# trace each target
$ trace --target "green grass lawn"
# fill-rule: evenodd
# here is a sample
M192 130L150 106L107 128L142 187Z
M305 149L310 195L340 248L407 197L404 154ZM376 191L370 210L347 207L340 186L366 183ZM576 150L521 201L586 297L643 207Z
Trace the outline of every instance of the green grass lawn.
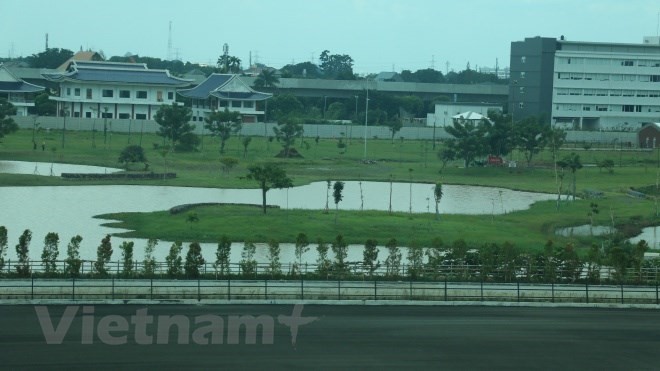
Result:
M522 153L514 153L511 158L518 161L518 168L460 167L461 161L453 161L444 170L436 156L441 144L434 150L430 141L368 139L367 158L376 162L364 164L364 142L360 139L350 141L345 151L338 148L336 139L321 139L318 144L311 138L305 138L303 144L298 140L295 146L304 157L296 159L278 159L274 156L282 149L278 142L254 136L245 158L238 138L228 140L225 156L239 158L236 168L225 171L221 169L218 139L206 136L199 152L163 154L157 147L164 143L156 134L132 135L112 133L104 145L102 134L96 133L94 148L92 132L66 132L66 147L61 149L61 132L37 132L36 143L46 142L47 151L32 150L32 130L21 130L4 138L0 144L0 160L43 161L118 167L117 158L125 145L143 143L152 172L177 172L177 178L168 180L138 180L84 181L26 175L0 174L0 186L130 184L236 188L255 188L257 183L244 179L249 165L265 161L281 163L297 185L326 180L359 180L400 181L497 186L513 189L556 193L557 189L551 155L547 150L535 156L530 169L525 166ZM553 234L557 227L587 224L590 200L580 200L573 203L564 203L558 211L554 202L539 202L529 210L498 216L443 215L439 222L431 215L364 211L340 211L335 225L335 212L269 209L268 215L263 215L258 207L229 205L198 208L199 222L192 225L185 221L186 214L170 215L166 212L147 214L119 214L111 217L125 221L117 226L138 230L130 236L155 237L160 239L214 241L223 233L238 241L248 239L263 241L273 238L283 242L291 242L299 232L329 241L341 232L350 243L363 243L368 238L374 238L383 243L394 236L404 245L416 240L424 245L437 236L448 242L460 238L477 243L510 241L529 249L539 249L549 238L561 243L572 241L582 248L597 240L590 238L567 239ZM600 211L594 224L609 225L613 222L627 230L655 222L655 203L651 200L638 200L625 195L627 188L655 185L658 179L657 152L639 151L585 150L579 146L568 145L558 157L577 151L585 167L577 172L577 190L589 189L603 191L606 197L597 201ZM613 159L616 165L612 174L594 165L604 159ZM571 177L568 173L564 180L564 189L568 189ZM131 171L141 171L143 165L133 165Z

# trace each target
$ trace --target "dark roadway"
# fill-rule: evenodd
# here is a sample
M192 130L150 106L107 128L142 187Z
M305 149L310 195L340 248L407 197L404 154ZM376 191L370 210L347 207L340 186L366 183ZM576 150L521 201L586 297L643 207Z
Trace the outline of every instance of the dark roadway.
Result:
M347 306L315 305L304 306L302 317L319 317L315 322L299 326L296 348L292 347L290 329L278 322L277 315L292 315L293 305L94 305L94 320L97 325L105 315L118 315L129 321L137 310L147 308L150 315L184 315L192 324L189 334L196 330L194 316L217 315L225 320L225 336L230 315L266 315L274 317L274 344L261 344L262 334L258 334L256 345L246 344L242 336L238 345L225 343L213 345L177 344L177 331L172 329L167 345L138 345L135 341L137 330L131 325L128 330L112 332L113 336L127 334L127 345L108 345L99 340L97 326L92 345L81 344L83 321L80 307L62 344L47 345L33 305L2 305L0 309L0 369L222 369L472 369L549 369L556 370L579 369L620 369L635 370L660 368L660 312L656 310L630 309L496 307ZM59 325L65 305L47 306L54 326ZM147 327L147 333L153 333L155 328Z

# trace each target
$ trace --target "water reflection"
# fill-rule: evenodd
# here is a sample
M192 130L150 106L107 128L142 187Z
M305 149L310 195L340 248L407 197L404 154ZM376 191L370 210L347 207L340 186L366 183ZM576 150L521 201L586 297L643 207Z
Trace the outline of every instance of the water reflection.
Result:
M95 166L56 163L36 162L14 161L0 161L0 173L23 174L30 175L53 176L61 176L62 173L112 173L122 171L121 169Z
M96 249L104 235L119 230L100 226L104 221L91 218L95 215L117 212L144 212L165 210L177 205L192 203L215 202L261 204L261 191L257 189L221 189L181 187L120 185L103 186L0 187L0 203L3 211L0 215L0 224L8 228L10 246L14 246L23 230L29 229L34 233L29 255L34 259L39 259L45 234L56 231L60 236L60 258L65 256L67 242L78 233L84 238L81 248L81 254L84 259L95 259ZM528 208L533 202L554 199L553 195L486 187L444 185L444 195L440 204L440 212L444 214L498 214ZM362 194L359 182L346 182L343 201L339 205L339 209L358 209L389 210L390 183L385 182L362 182ZM290 209L324 209L326 202L327 182L318 182L286 190L272 190L268 192L268 203ZM415 213L434 212L433 184L392 183L392 210L407 212L411 206ZM164 258L171 243L164 242L159 245L157 258ZM212 260L215 244L203 245L206 259ZM136 240L136 258L140 259L145 242ZM115 259L119 258L118 246L121 240L114 237ZM360 252L355 255L349 254L349 259L361 260ZM232 259L240 260L240 252L233 251ZM15 259L14 248L9 251L8 258ZM288 248L283 246L283 260ZM330 205L334 206L330 190Z

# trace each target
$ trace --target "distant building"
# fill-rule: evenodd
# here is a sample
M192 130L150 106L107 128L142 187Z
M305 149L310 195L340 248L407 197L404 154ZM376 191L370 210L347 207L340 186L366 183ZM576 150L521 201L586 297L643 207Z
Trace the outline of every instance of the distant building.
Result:
M660 147L660 121L655 123L648 124L638 131L638 142L639 148L655 148Z
M463 119L475 119L480 120L483 116L487 117L489 111L496 111L501 112L503 105L501 104L485 103L453 103L448 102L444 103L436 103L435 106L434 112L427 114L427 126L436 126L438 127L451 126L455 120L459 118L462 114Z
M511 81L509 95L509 109L515 119L532 115L548 117L554 126L570 129L636 131L647 124L660 121L660 42L653 37L648 37L640 44L603 43L572 41L561 39L535 37L511 44Z
M73 61L104 61L104 57L100 53L92 51L84 51L80 50L82 51L77 52L70 58L59 66L57 69L59 71L66 71L69 67Z
M396 82L403 82L403 80L399 73L393 72L380 72L374 79L375 81Z
M0 98L4 98L16 108L16 116L27 116L29 107L34 107L34 96L45 89L44 87L28 83L15 76L15 75L1 64L0 65Z
M259 116L263 116L266 112L256 104L272 97L270 93L257 92L251 88L235 74L212 74L204 81L194 88L190 89L179 90L178 93L182 96L192 100L193 121L203 121L213 110L223 110L226 108L231 111L236 111L241 114L243 122L248 123L257 122Z
M152 70L142 63L93 62L73 60L66 71L47 73L43 75L49 80L59 83L59 95L49 98L58 102L58 116L64 115L75 117L99 118L138 119L151 120L161 105L169 105L176 102L176 89L189 86L191 81L170 76L168 70Z

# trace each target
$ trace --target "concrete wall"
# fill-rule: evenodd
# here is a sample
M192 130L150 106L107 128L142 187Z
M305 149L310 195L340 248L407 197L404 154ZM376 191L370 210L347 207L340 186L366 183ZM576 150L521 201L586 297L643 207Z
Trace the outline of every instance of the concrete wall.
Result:
M126 133L130 132L134 134L142 132L147 133L155 133L159 127L155 121L145 120L94 119L78 118L66 118L66 130L81 131L94 129L102 133L105 120L109 131ZM615 144L631 142L634 148L637 142L637 134L633 132L568 131L566 139L570 142L581 142ZM338 138L344 136L359 139L365 136L365 125L304 125L305 137ZM434 129L430 127L404 127L396 134L395 138L403 137L409 139L432 140L434 136ZM274 136L272 128L277 125L273 123L253 123L243 125L241 135L256 136ZM36 121L41 129L52 130L61 130L64 123L64 118L50 117L39 117ZM367 139L380 138L390 138L391 134L387 127L379 126L368 126L366 130ZM16 117L14 119L21 129L32 129L35 121L33 117ZM450 139L451 137L443 128L437 127L435 131L435 139ZM208 130L203 128L203 123L191 122L196 128L195 133L200 134L208 134Z

